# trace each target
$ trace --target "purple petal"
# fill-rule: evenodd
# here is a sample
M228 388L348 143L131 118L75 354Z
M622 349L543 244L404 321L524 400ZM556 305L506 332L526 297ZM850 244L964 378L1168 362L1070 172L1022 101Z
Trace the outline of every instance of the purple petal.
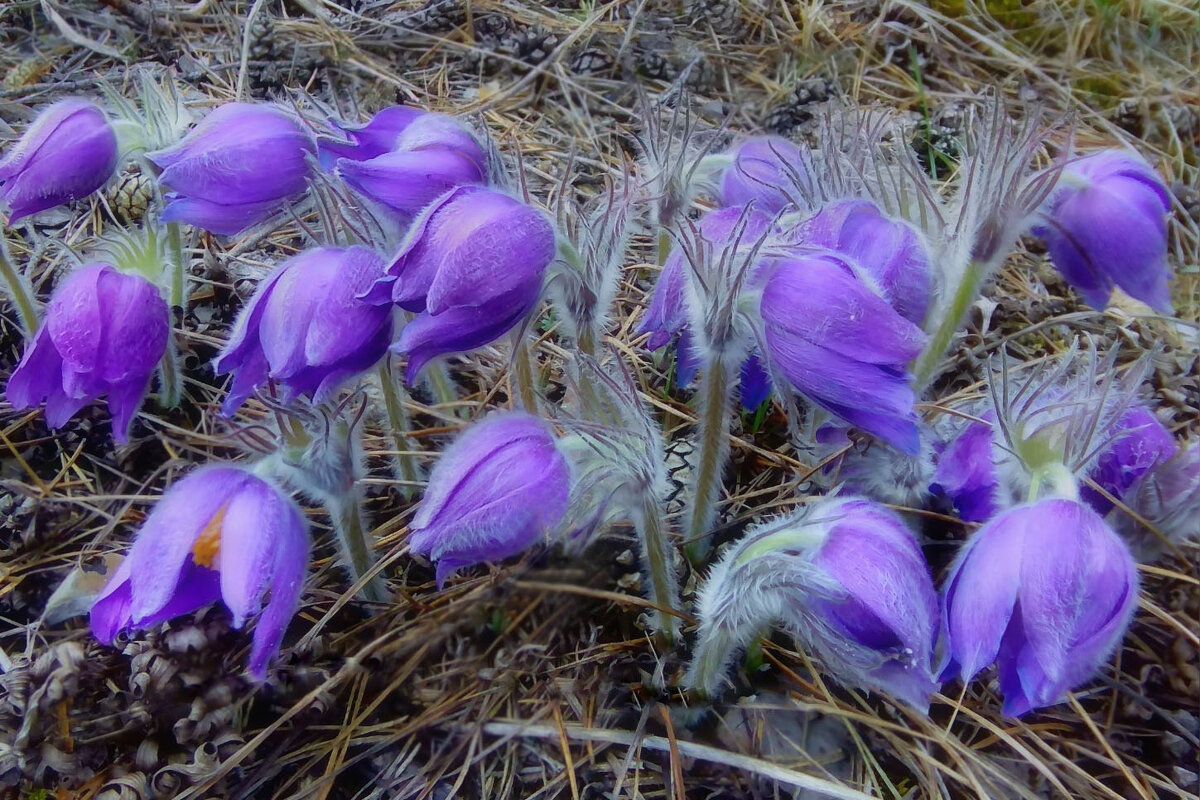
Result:
M132 376L112 385L109 390L108 399L109 412L112 418L112 428L115 441L120 444L127 443L132 421L146 394L149 387L150 373L143 376Z
M701 364L701 356L696 347L690 330L685 326L680 334L676 344L675 352L676 356L676 384L681 387L688 387L693 381Z
M182 222L215 234L234 236L268 218L283 207L281 200L270 200L254 203L238 203L224 204L197 198L170 196L169 201L160 217L161 222Z
M109 645L120 630L147 629L165 621L191 612L217 601L220 597L219 576L215 570L196 565L189 557L184 563L178 576L178 582L171 596L162 608L144 618L135 620L131 615L132 595L132 584L127 570L123 573L119 568L101 596L92 607L91 628L101 642ZM121 566L129 563L127 558Z
M236 365L233 379L221 408L222 416L232 417L245 401L261 386L266 383L269 377L269 366L260 346L248 351L241 363Z
M259 331L263 314L276 284L285 273L282 268L278 268L259 283L248 304L243 307L236 318L228 340L222 351L212 364L217 375L224 374L236 369L253 357L255 353L261 354L262 348L259 338Z
M753 411L757 409L770 397L772 390L772 384L770 375L763 366L757 354L751 353L743 362L740 372L740 401L743 408L747 411Z
M102 311L99 287L102 276L115 270L107 264L90 264L73 271L55 290L46 308L45 325L67 368L78 373L91 373L97 369L107 315Z
M333 124L350 136L351 142L339 142L324 137L318 140L318 153L322 169L329 170L339 157L357 161L367 160L396 149L401 133L415 120L430 112L399 105L382 109L365 125Z
M722 206L744 206L754 201L756 207L770 214L774 214L791 204L791 196L812 193L812 168L808 159L795 144L779 136L760 136L747 139L738 144L731 153L734 162L725 171L721 179L720 198Z
M119 632L132 626L131 607L131 589L128 557L118 565L101 592L97 595L90 612L90 627L95 638L103 644L111 644Z
M270 598L258 621L254 633L249 663L249 673L256 680L263 680L270 660L278 651L288 624L298 610L310 553L310 541L303 517L292 503L286 502L283 517L277 526L270 585Z
M335 288L340 252L333 248L319 248L305 252L289 259L278 268L281 273L264 305L259 322L259 340L268 364L272 378L285 380L306 367L305 351L307 330L318 308Z
M681 251L674 249L660 271L651 301L637 329L638 333L652 333L645 346L650 350L657 350L667 345L673 336L687 325L688 313L685 303L687 278L685 260Z
M486 177L478 164L458 151L434 148L424 150L386 153L366 161L341 160L337 163L336 172L344 181L358 192L400 214L409 216L413 215L454 187L482 183Z
M1177 450L1174 435L1148 410L1140 405L1128 410L1107 434L1115 438L1111 445L1100 454L1088 474L1102 488L1112 496L1123 499L1127 491L1144 475L1171 458ZM1113 509L1113 503L1089 486L1082 486L1080 490L1084 500L1102 515Z
M998 496L999 480L994 462L991 424L971 423L940 455L931 491L948 497L960 519L969 522L981 522L991 518L999 509Z
M95 370L105 382L116 383L149 375L160 361L166 348L170 329L170 312L157 287L140 276L120 273L114 270L106 270L100 277L97 285L98 299L104 315L101 340Z
M43 323L26 349L20 362L9 378L6 389L6 396L13 409L18 411L38 405L46 398L56 393L61 393L62 357L55 348L46 325Z

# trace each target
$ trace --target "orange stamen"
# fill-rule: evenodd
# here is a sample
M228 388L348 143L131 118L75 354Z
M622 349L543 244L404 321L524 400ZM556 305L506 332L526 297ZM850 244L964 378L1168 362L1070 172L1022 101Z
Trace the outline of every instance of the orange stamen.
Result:
M193 559L196 564L203 567L212 568L214 561L220 550L220 539L223 521L227 508L227 504L220 507L201 532L194 544L192 550Z

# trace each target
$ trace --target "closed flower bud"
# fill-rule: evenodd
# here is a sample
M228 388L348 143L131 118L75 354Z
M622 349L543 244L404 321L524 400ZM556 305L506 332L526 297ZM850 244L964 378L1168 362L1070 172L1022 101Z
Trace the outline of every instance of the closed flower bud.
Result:
M795 202L805 203L812 190L812 166L807 156L794 144L788 140L777 136L756 136L745 139L735 146L730 153L732 161L720 178L720 201L723 206L743 206L753 202L756 208L773 215Z
M1063 701L1067 692L1088 681L1118 646L1136 608L1138 589L1136 566L1125 544L1095 511L1078 502L1062 499L1046 499L1006 510L977 531L963 547L949 575L943 595L943 616L948 636L948 662L941 678L961 677L968 681L991 663L997 662L1005 715L1016 716Z
M372 302L391 303L420 314L403 328L393 349L409 355L406 376L411 384L427 361L443 354L470 350L492 342L520 323L540 299L545 271L556 252L555 230L543 213L504 194L477 187L458 187L440 198L417 218L384 277L366 295Z
M282 208L287 201L305 191L310 170L308 158L315 150L314 142L294 117L277 107L268 104L228 103L212 111L176 146L147 155L162 171L160 181L169 191L162 221L184 222L217 234L234 235L263 220Z
M1139 520L1125 513L1114 515L1118 530L1134 543L1136 553L1147 558L1157 557L1164 548L1164 542L1180 543L1190 539L1200 539L1200 448L1193 443L1182 447L1173 457L1148 471L1132 486L1122 499L1138 515ZM1140 520L1148 522L1153 525L1157 532L1148 531Z
M170 329L169 309L155 286L139 276L124 274L106 264L91 264L75 270L56 288L46 308L45 318L8 383L6 394L14 409L25 409L46 401L46 423L53 428L61 427L76 412L102 395L107 394L115 441L126 443L133 418L146 393L151 376L165 350Z
M1168 460L1176 453L1176 443L1174 437L1149 409L1139 405L1129 409L1117 421L1108 432L1111 442L1099 455L1086 474L1109 495L1123 500L1131 487L1143 476ZM1113 501L1085 484L1080 490L1082 499L1103 515L1113 508Z
M1171 313L1169 286L1170 271L1166 262L1167 242L1167 215L1170 209L1170 194L1159 175L1135 153L1119 150L1106 150L1074 161L1064 168L1058 185L1042 208L1035 232L1044 239L1055 266L1094 308L1103 309L1114 285L1161 312Z
M471 133L453 117L399 106L382 110L366 125L359 128L343 128L353 140L352 144L322 140L319 144L322 163L334 161L337 174L359 193L406 217L412 217L451 188L462 185L485 183L487 178L487 159L482 147Z
M287 625L296 611L309 558L309 539L306 524L297 506L274 485L239 467L213 466L198 469L168 489L142 524L133 546L91 608L91 630L99 641L110 645L119 632L148 628L220 600L232 611L234 628L241 628L248 618L262 612L253 636L248 672L257 680L263 680L269 660L278 650ZM263 608L263 598L269 591L270 599Z
M567 509L569 494L569 470L552 434L540 420L521 412L498 413L471 427L445 450L430 475L429 487L411 524L410 550L437 562L437 581L440 587L455 570L483 562L502 559L516 554L554 534Z
M831 250L854 261L866 276L870 278L883 296L901 316L918 325L922 324L931 299L932 285L931 268L926 248L919 234L907 223L885 217L874 203L861 199L851 199L829 205L799 225L793 236L797 243Z
M775 267L765 284L760 305L767 354L774 368L801 393L826 410L913 456L919 451L919 436L914 409L915 396L905 366L921 352L926 338L922 330L899 314L857 276L851 266L832 252L815 251L800 258L786 260Z
M712 695L729 659L768 623L779 622L822 657L828 671L845 684L883 690L924 711L935 688L931 663L938 622L938 601L929 571L917 542L898 515L877 504L862 499L826 499L793 516L757 526L725 553L700 590L698 605L701 623L695 658L686 683Z
M358 299L383 274L384 260L365 247L311 249L284 262L259 287L247 306L240 312L226 346L214 364L218 374L235 372L231 389L221 408L229 416L268 378L283 384L288 399L299 394L312 396L315 402L325 402L345 381L376 364L386 352L392 336L391 310Z
M0 163L0 198L8 206L10 223L41 211L87 196L101 187L114 173L118 156L118 143L113 130L101 109L91 103L77 99L69 99L54 104L43 110L31 126Z

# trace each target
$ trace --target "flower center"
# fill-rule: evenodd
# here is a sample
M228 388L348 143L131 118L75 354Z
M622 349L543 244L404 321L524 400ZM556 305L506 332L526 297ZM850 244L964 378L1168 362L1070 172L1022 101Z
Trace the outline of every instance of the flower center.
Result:
M199 566L211 568L220 550L220 539L223 521L228 505L228 503L219 508L206 525L193 545L192 554L194 562Z

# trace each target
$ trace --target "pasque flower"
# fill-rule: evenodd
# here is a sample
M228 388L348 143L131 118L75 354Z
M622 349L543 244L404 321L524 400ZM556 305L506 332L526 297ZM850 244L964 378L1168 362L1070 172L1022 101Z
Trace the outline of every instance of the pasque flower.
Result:
M261 221L282 208L285 202L305 191L310 170L308 157L315 152L316 145L294 117L270 104L228 103L210 112L181 142L170 148L148 154L148 158L163 170L159 180L169 191L162 221L184 222L217 234L234 235Z
M1134 152L1107 149L1072 162L1064 168L1057 186L1042 208L1034 231L1045 240L1051 259L1067 281L1081 292L1087 302L1095 308L1105 307L1114 285L1159 311L1171 313L1169 287L1170 271L1166 262L1167 242L1167 215L1170 209L1170 194L1159 175Z
M938 600L927 565L914 537L897 514L878 504L858 498L834 498L821 501L799 513L755 527L723 555L700 590L698 605L701 624L694 659L686 683L712 695L730 658L768 623L777 621L821 655L828 671L844 683L885 691L924 710L936 685L930 667L938 624Z
M278 651L286 626L298 608L310 547L306 523L296 505L272 484L237 466L208 466L191 473L168 490L146 518L129 553L92 606L90 627L98 640L109 645L121 631L145 629L220 600L232 611L234 628L241 628L247 619L262 612L254 632L248 670L255 679L262 680L271 657ZM270 598L264 608L263 597L269 590Z
M1094 510L1074 500L1051 498L1017 506L1001 513L976 532L960 551L943 591L943 616L948 637L948 661L941 678L959 676L968 681L992 662L997 662L1005 715L1016 716L1063 701L1067 692L1088 680L1111 654L1123 636L1136 606L1138 589L1136 566L1125 544Z
M106 393L113 420L113 437L120 443L126 442L134 414L145 396L150 378L166 347L170 329L170 317L167 305L154 285L139 276L121 273L108 264L93 263L75 270L54 290L41 325L9 380L6 391L8 401L18 410L46 402L46 423L57 429L82 408Z
M430 475L429 485L411 525L410 549L437 562L436 578L440 587L455 570L487 561L499 560L520 552L553 533L566 512L569 498L569 469L546 425L533 416L519 412L498 413L472 426L445 450Z
M1099 455L1088 471L1088 476L1109 495L1122 500L1134 484L1146 474L1170 459L1176 452L1176 439L1147 407L1136 405L1124 413L1107 433L1112 441ZM1082 498L1102 515L1113 508L1112 501L1085 484L1080 490Z
M926 337L920 328L900 315L856 275L852 265L831 251L812 251L797 258L786 259L775 266L765 284L760 303L765 345L771 364L794 388L818 405L913 456L920 447L914 407L915 397L905 366L921 352Z
M742 140L728 153L731 162L721 175L719 190L721 205L726 206L744 206L753 202L756 208L773 215L795 202L805 203L807 194L812 192L812 168L808 158L795 144L779 136L754 136Z
M114 132L100 108L85 100L69 99L54 104L43 110L26 132L0 163L0 198L8 206L10 224L35 213L87 196L101 187L113 174L118 156L118 143Z
M413 383L423 366L438 355L475 349L495 340L520 323L534 307L541 295L544 274L556 251L555 230L543 213L501 193L478 187L459 187L443 195L417 218L384 277L377 282L366 297L374 303L392 302L409 311L421 312L404 327L392 349L409 355L406 378Z
M338 175L361 194L404 216L412 216L450 189L461 185L486 183L488 160L480 144L467 128L451 116L399 106L382 109L365 127L342 126L352 142L338 142L323 138L318 144L322 164L333 163Z
M358 299L383 273L384 261L370 249L358 247L345 248L315 248L284 261L261 285L237 319L225 348L215 362L217 374L236 373L222 410L231 415L255 390L269 379L282 383L289 397L299 394L311 395L316 403L329 398L344 381L376 364L386 352L392 336L391 309Z
M905 222L887 218L871 200L849 199L828 205L799 225L792 235L797 244L826 248L854 261L866 278L870 279L883 297L905 318L918 325L922 324L930 302L932 287L931 269L926 247L917 231Z
M1137 514L1118 513L1111 517L1120 532L1132 543L1140 559L1147 560L1157 557L1162 551L1166 543L1180 543L1189 539L1200 539L1200 447L1193 443L1181 447L1170 459L1143 474L1129 489L1121 499ZM1147 530L1142 520L1154 526L1154 531Z

